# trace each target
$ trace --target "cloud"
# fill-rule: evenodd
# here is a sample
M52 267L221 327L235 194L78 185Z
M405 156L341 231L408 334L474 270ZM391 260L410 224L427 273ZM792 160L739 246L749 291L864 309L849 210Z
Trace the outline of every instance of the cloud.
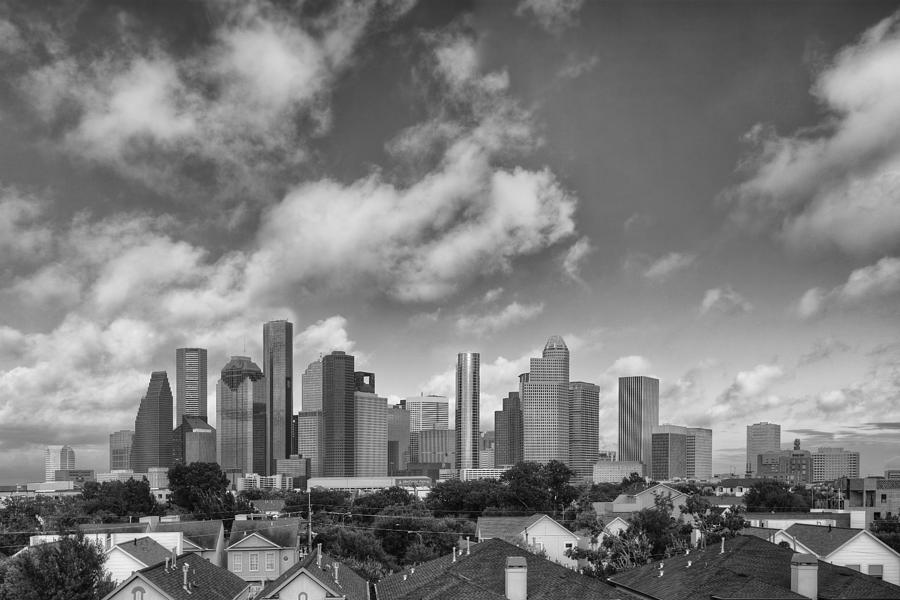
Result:
M838 53L829 67L818 74L812 93L828 114L821 124L786 136L779 135L771 128L759 124L745 136L755 151L742 162L749 178L723 193L723 200L732 207L732 218L741 225L759 233L772 229L788 247L816 253L829 247L854 256L873 258L900 249L900 204L896 201L900 190L900 80L894 75L900 67L900 15L900 11L866 31L857 42Z
M809 351L803 354L798 360L798 365L807 365L826 360L836 354L847 352L851 347L844 342L833 337L822 338L815 341Z
M585 0L521 0L516 8L515 14L520 17L530 14L542 28L551 33L559 35L563 30L576 25L576 17Z
M504 290L502 287L499 287L490 289L486 292L482 300L483 303L488 304L492 303L498 299L502 294Z
M576 282L584 284L581 274L582 264L589 255L597 250L590 242L589 238L583 236L570 246L563 259L563 269L567 276Z
M46 203L33 196L25 194L14 188L0 188L0 264L22 261L33 262L44 257L50 249L52 241L52 230L44 224Z
M651 364L649 360L642 356L638 355L630 355L616 359L612 365L607 370L607 374L618 377L646 375L650 372Z
M561 77L565 79L576 79L593 70L599 63L599 57L596 55L591 55L590 57L581 59L573 56L568 57L558 74Z
M812 288L806 291L796 304L794 310L802 318L811 318L821 314L832 307L850 308L876 302L881 299L892 298L900 293L900 258L886 257L874 264L854 270L845 283L828 291L821 288Z
M706 290L700 306L700 315L719 314L726 314L731 315L749 312L753 310L753 305L729 285L719 288L715 288Z
M544 303L522 304L514 301L499 311L481 315L462 315L456 321L456 327L461 332L479 335L487 335L506 328L512 325L533 319L542 313L544 308Z
M656 281L663 281L675 273L685 269L693 264L697 258L695 254L672 252L653 262L643 273L644 277Z
M350 340L346 329L347 319L339 314L318 321L295 336L294 343L295 353L302 356L308 355L327 354L336 350L352 353L356 346L356 342Z
M762 363L746 371L739 371L735 376L734 380L715 400L713 406L709 407L699 416L701 426L707 426L716 423L723 423L744 417L748 415L756 415L769 410L774 410L781 405L781 400L778 396L770 394L771 389L787 375L779 365Z

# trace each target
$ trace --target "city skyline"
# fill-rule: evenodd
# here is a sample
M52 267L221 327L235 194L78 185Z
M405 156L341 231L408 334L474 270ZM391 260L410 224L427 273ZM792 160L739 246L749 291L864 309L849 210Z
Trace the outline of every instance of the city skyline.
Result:
M860 451L860 473L875 473L900 452L900 302L900 133L900 14L893 2L570 2L539 11L525 2L334 4L311 16L268 2L45 5L14 0L0 10L0 357L0 483L41 478L43 447L64 444L76 449L80 468L106 468L110 433L131 429L151 372L166 371L174 382L176 348L205 348L212 382L232 355L266 364L260 326L279 319L294 323L292 385L313 360L336 349L356 355L356 367L379 374L379 394L391 403L424 393L446 396L455 407L455 357L461 350L481 353L480 429L491 430L494 413L550 335L562 336L571 352L570 379L599 385L601 448L616 448L617 378L643 374L660 380L659 421L713 429L713 472L744 472L746 426L764 420L782 425L782 447L800 437L803 448L840 447ZM216 415L215 392L207 389L207 415Z

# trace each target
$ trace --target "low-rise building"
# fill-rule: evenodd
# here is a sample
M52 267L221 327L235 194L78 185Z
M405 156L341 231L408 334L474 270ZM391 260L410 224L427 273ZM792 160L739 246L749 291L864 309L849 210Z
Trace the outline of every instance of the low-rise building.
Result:
M766 481L765 479L757 478L728 478L722 480L716 485L715 496L729 496L742 497L758 483Z
M432 479L427 476L397 476L395 477L320 477L310 478L307 483L308 489L320 488L324 489L355 492L360 493L371 493L392 487L401 487L411 492L430 489L432 485Z
M547 515L537 514L529 517L479 517L476 526L476 538L479 542L496 538L533 548L545 554L548 559L569 568L577 568L577 561L567 556L566 552L579 546L579 537Z
M298 517L274 520L234 520L226 549L228 570L252 584L251 593L253 596L262 589L266 582L276 580L291 567L298 562L299 552L299 530L304 521Z
M246 600L250 599L250 586L247 582L226 570L210 563L195 554L187 553L135 572L102 600L198 600L202 599L231 600Z
M267 584L256 597L256 600L287 599L341 598L345 600L370 600L369 583L352 570L321 551L319 547L285 572L277 579Z
M483 467L479 468L475 468L459 469L459 480L466 481L482 479L488 479L499 480L504 473L510 469L508 467L498 468L488 468Z
M172 549L168 549L149 537L145 536L127 542L116 544L106 552L106 559L104 563L104 568L110 575L113 582L117 585L131 576L134 572L157 564L164 561L174 555Z
M900 480L888 479L880 477L840 479L837 486L844 499L843 508L853 510L865 510L865 526L868 527L873 521L893 517L900 515Z
M595 502L592 506L600 517L611 514L626 513L628 514L655 507L657 497L666 497L672 504L672 515L676 520L682 516L681 506L687 501L688 495L664 484L659 484L635 494L621 494L613 502Z
M643 473L644 467L642 463L638 461L627 461L601 460L593 465L593 483L621 483L623 479L628 478L633 473L640 475Z

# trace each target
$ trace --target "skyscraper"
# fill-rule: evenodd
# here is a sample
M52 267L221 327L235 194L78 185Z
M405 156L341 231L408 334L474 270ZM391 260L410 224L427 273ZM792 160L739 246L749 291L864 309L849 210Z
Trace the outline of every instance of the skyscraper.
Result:
M168 468L172 465L173 397L166 371L152 372L146 395L142 398L135 422L131 456L132 469L139 473L147 473L150 467Z
M406 470L410 455L410 413L401 406L397 405L390 405L387 411L387 437L388 475L393 476Z
M56 481L55 475L55 471L60 470L71 470L75 469L75 454L73 449L67 445L56 445L54 446L47 446L44 453L45 473L45 482L51 482Z
M619 438L618 455L619 461L636 461L645 464L645 475L650 473L652 455L652 428L658 426L659 402L659 379L643 376L619 377L618 398L618 434Z
M131 451L134 432L130 430L120 430L109 435L109 467L110 471L117 470L127 470L131 469Z
M284 320L265 322L263 334L264 362L263 369L268 387L267 398L269 416L268 433L269 439L268 464L267 473L275 473L276 468L275 459L290 457L291 417L293 413L293 395L292 386L293 364L293 326L291 322Z
M571 402L569 416L569 466L582 481L591 481L593 476L593 465L597 462L599 449L599 388L596 384L583 382L571 382L570 387Z
M781 432L780 425L766 422L762 422L747 426L747 456L746 475L749 477L755 477L758 472L758 456L763 453L768 452L778 452L781 448L780 442L781 436Z
M707 481L712 478L712 430L704 428L694 428L688 427L686 439L686 456L687 460L686 473L687 478Z
M387 399L378 396L375 392L374 375L370 373L356 373L356 390L354 394L354 456L353 475L359 477L382 477L387 476L388 465L387 446Z
M422 460L420 454L419 432L432 429L449 430L449 400L446 396L428 395L401 399L400 406L409 412L410 418L410 457L409 461L414 463L427 462Z
M323 410L317 411L301 411L297 416L297 454L310 459L309 472L309 477L320 477L324 475L325 435L325 422Z
M541 358L531 358L528 376L523 380L520 376L520 384L523 390L524 460L545 463L555 460L568 464L570 459L569 452L569 414L571 401L569 386L569 351L564 341L560 336L554 335L549 338L544 347Z
M269 421L268 408L268 388L266 379L260 368L247 356L232 356L230 361L223 367L216 389L218 435L216 440L218 461L223 471L235 474L255 473L269 476L269 445L266 435Z
M176 410L174 423L181 424L183 416L201 417L204 421L208 420L207 409L207 350L203 348L177 348L176 353Z
M311 411L322 410L322 359L320 358L309 363L301 378L302 394L302 411Z
M458 359L456 373L456 385L455 442L456 454L454 469L479 468L480 429L479 417L480 393L480 353L467 352L458 354Z
M523 422L521 400L518 392L510 392L507 397L502 400L502 411L495 411L495 433L494 462L495 466L515 465L523 460Z
M650 468L650 475L654 480L663 481L670 481L677 478L685 479L687 471L687 428L678 426L666 424L652 428L652 440L652 458Z
M184 415L179 425L173 432L173 464L188 465L195 462L217 462L216 430L203 418Z
M347 477L354 476L354 432L355 428L354 395L356 387L355 376L355 358L342 351L335 351L322 358L322 374L323 406L325 430L324 435L325 445L324 476Z

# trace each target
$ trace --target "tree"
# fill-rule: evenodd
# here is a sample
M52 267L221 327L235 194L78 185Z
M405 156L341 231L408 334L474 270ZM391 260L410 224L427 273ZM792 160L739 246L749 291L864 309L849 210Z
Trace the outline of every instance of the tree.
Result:
M0 587L0 600L47 600L51 599L80 600L99 600L114 589L115 585L103 568L105 556L101 549L85 539L82 534L62 537L58 542L36 546L3 565L2 583Z
M809 512L809 504L803 496L793 493L787 484L773 480L764 480L754 484L743 497L749 512Z
M722 538L732 538L747 525L743 517L743 508L739 506L734 506L729 509L725 509L714 506L706 499L698 495L688 497L686 503L681 508L683 513L691 515L694 524L701 533L701 545L705 546L708 543L716 543Z
M147 480L144 478L140 481L132 479L125 482L113 481L100 483L94 482L86 482L82 491L83 507L86 514L93 515L98 513L115 515L119 517L157 515L163 513L163 508L157 502L151 491Z
M172 503L202 518L215 518L219 516L214 511L225 507L228 503L225 496L232 496L229 492L230 482L218 463L195 462L188 465L177 464L168 470L169 488L172 492Z
M28 545L30 535L40 532L40 522L38 518L40 513L38 504L35 500L14 496L7 499L5 505L0 511L0 545L6 553L11 554Z
M550 461L549 463L523 462L519 463L501 475L501 481L507 485L507 504L514 506L518 503L524 511L562 511L578 497L578 490L569 483L575 474L568 466L558 461Z

